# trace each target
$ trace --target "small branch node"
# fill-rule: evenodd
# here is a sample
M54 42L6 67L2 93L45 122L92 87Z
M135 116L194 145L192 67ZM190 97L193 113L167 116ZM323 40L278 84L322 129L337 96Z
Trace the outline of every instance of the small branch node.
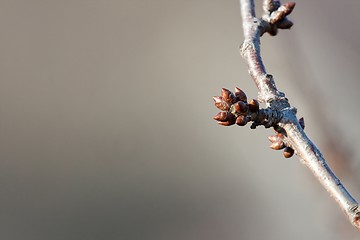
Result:
M217 96L213 97L214 103L217 108L223 111L214 116L214 120L218 121L219 124L225 126L230 126L236 124L240 126L246 125L249 121L253 122L250 127L251 129L255 129L256 127L261 125L267 128L274 127L282 120L283 116L283 111L292 111L292 108L285 108L281 111L271 107L260 109L258 100L253 99L247 102L247 97L245 93L239 88L235 88L235 94L227 89L223 88L221 89L222 96Z

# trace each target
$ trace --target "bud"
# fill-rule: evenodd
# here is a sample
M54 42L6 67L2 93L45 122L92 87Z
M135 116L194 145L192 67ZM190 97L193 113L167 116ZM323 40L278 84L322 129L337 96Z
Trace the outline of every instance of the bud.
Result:
M241 114L243 114L247 112L249 107L248 108L248 104L244 102L240 101L238 101L238 102L234 104L234 106L236 113Z
M294 150L290 147L286 147L283 152L283 154L285 158L289 158L293 156L294 152Z
M219 112L218 114L214 116L214 120L217 120L219 124L226 126L234 125L236 120L235 115L231 114L233 113L227 112Z
M215 106L219 109L224 111L228 111L230 108L229 104L224 101L222 97L216 96L214 96L213 99L215 102Z
M242 115L241 115L236 118L236 122L235 123L240 126L245 126L247 124L248 120L246 116Z
M219 122L217 123L223 126L230 126L234 124L235 123L229 122L231 121L228 121L224 122Z
M289 29L293 26L293 22L289 20L286 18L284 20L278 23L277 24L278 28L283 29Z
M223 98L219 96L214 96L213 99L215 103L219 103L222 102Z
M228 89L222 88L222 96L225 102L226 102L230 104L234 103L236 100L236 98L234 94L230 91Z
M238 100L243 102L247 102L247 97L246 95L240 88L236 87L235 90L235 95L238 99Z
M280 140L281 140L279 136L277 135L272 135L268 137L268 140L272 143L276 142Z
M285 3L282 5L285 9L284 11L286 15L289 15L293 10L296 4L295 2L287 2L289 3Z
M259 102L257 100L253 99L249 102L249 108L251 112L255 112L259 111Z
M270 27L270 31L269 29L268 32L271 36L276 36L278 32L278 27L273 25Z
M270 149L271 148L275 150L279 150L285 148L285 145L283 141L279 139L278 141L274 142L270 145Z
M215 120L218 121L226 121L227 116L227 112L220 112L212 118Z
M233 124L235 124L236 118L237 117L233 114L229 112L227 112L227 115L226 120L232 123Z

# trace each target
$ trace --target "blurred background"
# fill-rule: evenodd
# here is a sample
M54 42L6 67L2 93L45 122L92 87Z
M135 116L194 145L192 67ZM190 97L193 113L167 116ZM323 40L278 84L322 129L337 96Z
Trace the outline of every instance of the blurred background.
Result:
M296 156L290 159L283 159L281 151L270 150L267 138L274 130L259 127L256 131L246 127L223 127L211 119L218 111L213 105L212 97L219 94L222 87L233 89L237 86L245 90L249 98L257 98L257 90L247 72L246 64L239 55L238 48L243 40L239 1L191 0L178 1L170 0L66 0L62 1L24 0L2 1L0 11L0 206L0 239L105 240L153 240L318 239L359 239L359 233L351 225L333 200ZM298 116L305 118L306 132L322 151L330 165L355 198L360 199L360 159L358 118L360 59L359 39L360 4L358 0L337 1L333 0L299 1L290 18L295 24L291 30L280 31L277 37L266 35L262 38L262 55L268 72L274 75L278 89L286 93L292 105L298 108ZM261 10L261 1L256 1L257 9Z

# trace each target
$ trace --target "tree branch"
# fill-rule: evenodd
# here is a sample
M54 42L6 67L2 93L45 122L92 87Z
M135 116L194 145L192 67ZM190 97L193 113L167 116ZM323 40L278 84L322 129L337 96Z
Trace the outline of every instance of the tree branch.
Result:
M260 37L266 32L272 35L276 35L278 29L288 29L292 26L292 22L286 18L295 7L295 3L282 4L276 0L264 0L263 4L264 14L260 19L255 16L254 0L240 0L242 20L243 20L244 41L240 48L240 52L242 56L248 64L249 72L255 83L259 92L258 100L266 105L266 109L259 109L258 101L254 100L248 103L246 96L241 90L237 88L235 94L225 89L222 90L222 97L214 97L215 105L220 109L224 111L213 117L222 125L228 126L235 124L243 126L248 122L253 121L251 128L255 128L259 125L263 125L266 127L273 127L277 134L268 138L272 143L271 148L278 150L284 149L284 157L291 157L294 152L298 155L302 163L306 165L323 186L335 200L354 226L360 231L360 209L358 203L349 193L329 167L320 151L305 134L303 118L299 121L296 116L296 109L291 107L284 93L278 91L273 78L270 74L266 73L265 67L262 61L260 51Z

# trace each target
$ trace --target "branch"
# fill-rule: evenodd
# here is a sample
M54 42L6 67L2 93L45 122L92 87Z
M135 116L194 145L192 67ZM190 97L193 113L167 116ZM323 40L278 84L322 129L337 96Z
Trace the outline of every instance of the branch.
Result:
M305 125L303 119L298 120L296 116L296 108L291 107L285 95L277 89L273 76L267 73L261 58L260 49L260 37L266 32L272 35L276 35L278 29L289 29L293 24L287 17L295 7L295 3L287 3L282 5L278 0L264 0L263 6L264 14L261 19L255 17L255 13L254 0L240 0L242 20L245 40L240 48L241 54L248 64L249 72L255 83L259 92L258 100L266 105L266 109L259 109L259 104L257 100L251 100L248 104L246 94L240 89L236 87L235 94L226 89L222 89L222 97L214 97L215 105L223 111L213 118L221 125L229 126L235 124L243 126L252 121L251 129L261 125L265 126L266 128L273 127L277 134L268 138L272 143L270 147L277 150L284 149L284 157L291 157L295 151L302 163L306 165L323 186L335 200L354 226L360 231L360 209L358 203L349 193L329 167L320 151L307 136L304 131Z

